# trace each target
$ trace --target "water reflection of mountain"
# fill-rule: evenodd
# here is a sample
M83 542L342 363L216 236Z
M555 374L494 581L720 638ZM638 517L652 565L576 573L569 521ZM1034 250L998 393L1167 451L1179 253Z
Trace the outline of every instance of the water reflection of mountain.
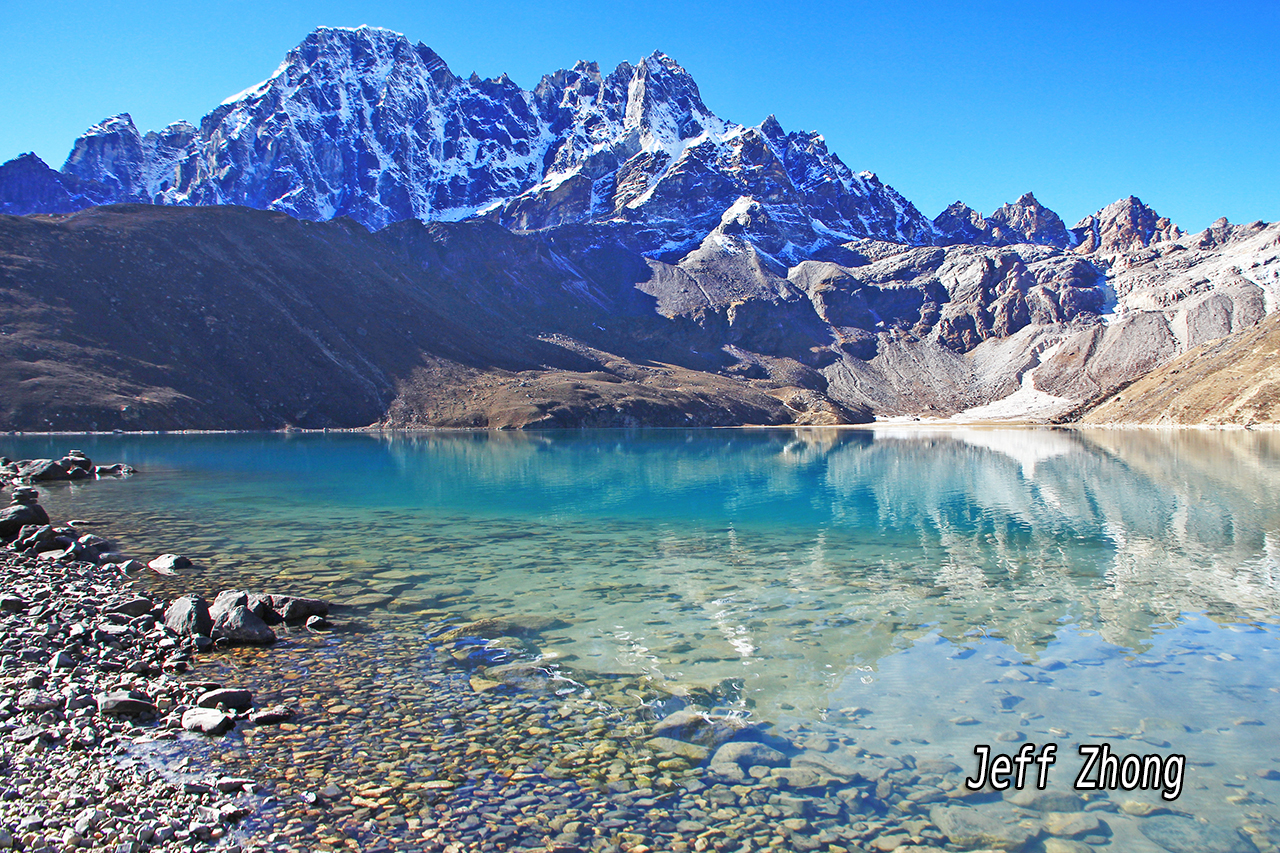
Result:
M535 502L548 517L604 526L639 519L662 521L667 540L687 538L730 571L777 562L760 531L763 526L805 545L804 559L790 561L775 580L801 595L823 591L823 645L843 645L838 636L848 632L861 660L873 660L928 624L955 639L975 630L1004 637L1027 653L1043 647L1063 622L1097 630L1116 645L1142 649L1156 626L1199 610L1223 621L1271 620L1280 610L1275 539L1280 533L1280 436L1270 433L910 429L766 431L396 436L387 445L406 477L420 480L427 465L438 481L466 485L491 499L489 507L519 509ZM752 634L762 597L729 599L725 613ZM687 594L701 582L713 590L726 580L719 572L683 581ZM732 526L733 536L707 542L707 531ZM895 629L883 633L868 623L892 621ZM753 644L764 648L771 640L761 634Z
M1215 618L1236 621L1274 617L1280 611L1276 575L1275 537L1279 531L1280 439L1276 434L951 430L935 433L880 431L870 452L830 454L827 481L843 495L873 489L886 528L913 527L920 533L921 553L934 570L932 596L944 595L943 612L924 616L950 634L946 611L967 610L971 619L985 597L992 611L985 630L1005 636L1025 651L1042 644L1059 619L1099 630L1109 640L1125 647L1142 647L1155 624L1170 622L1186 611L1205 611Z

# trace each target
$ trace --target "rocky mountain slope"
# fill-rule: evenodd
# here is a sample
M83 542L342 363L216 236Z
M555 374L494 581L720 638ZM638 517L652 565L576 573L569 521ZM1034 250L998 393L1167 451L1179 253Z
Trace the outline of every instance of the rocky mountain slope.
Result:
M0 217L0 429L120 429L357 427L383 420L401 426L705 425L850 420L860 417L793 383L741 379L713 372L720 359L683 352L688 366L657 360L677 347L663 317L644 311L646 299L609 281L597 282L544 244L485 222L425 225L409 221L373 234L349 220L310 224L279 213L224 207L178 208L121 204L59 217Z
M1205 340L1257 324L1280 289L1280 226L1222 226L1177 244L1160 243L1102 265L1069 251L1038 245L918 247L867 239L840 245L842 263L808 260L787 268L766 250L784 239L762 205L744 199L693 250L675 264L639 255L596 226L565 226L538 234L516 235L492 222L398 223L373 234L346 218L318 224L248 208L115 205L59 216L0 217L0 429L353 427L367 425L480 427L845 423L898 414L1058 416Z
M1179 426L1194 425L1226 425L1249 426L1280 423L1280 315L1273 314L1258 324L1202 345L1152 371L1108 398L1079 419L1082 424L1130 424Z

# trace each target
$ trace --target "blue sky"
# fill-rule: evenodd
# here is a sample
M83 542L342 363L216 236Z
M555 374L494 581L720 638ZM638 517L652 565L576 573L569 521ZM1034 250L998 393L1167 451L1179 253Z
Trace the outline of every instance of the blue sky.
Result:
M1029 190L1071 224L1113 200L1133 194L1193 232L1224 215L1234 222L1280 219L1280 2L1116 2L1093 4L1034 2L744 2L718 4L651 0L642 3L490 2L266 2L34 2L6 0L0 24L0 161L32 150L58 169L81 131L108 115L129 111L143 132L182 119L196 122L223 99L271 75L287 50L318 25L387 27L433 47L457 74L508 75L528 89L545 73L591 58L606 68L662 49L691 71L709 108L724 118L753 126L773 112L787 130L818 130L849 167L874 171L931 217L957 198L986 213Z

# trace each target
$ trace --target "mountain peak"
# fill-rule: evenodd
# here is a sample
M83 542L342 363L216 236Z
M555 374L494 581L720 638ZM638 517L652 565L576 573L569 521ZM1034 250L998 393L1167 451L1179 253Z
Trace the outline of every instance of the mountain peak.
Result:
M1102 252L1107 253L1128 251L1147 246L1153 243L1176 239L1183 235L1181 229L1167 218L1162 217L1136 197L1132 196L1118 200L1080 221L1072 230L1078 244L1077 251L1083 253Z
M932 221L940 234L939 245L978 244L989 241L991 234L991 230L982 214L957 199Z
M1032 192L1025 192L1015 203L1003 205L986 218L991 230L993 245L1025 243L1034 243L1062 248L1073 245L1073 239L1059 216L1036 200Z
M184 205L229 204L284 211L301 219L323 220L347 216L374 230L404 219L451 221L484 215L512 228L539 229L574 223L609 223L629 247L656 256L685 253L720 224L723 212L745 196L765 205L749 217L771 225L747 229L809 253L832 243L867 237L917 244L935 240L934 227L909 202L869 172L855 173L829 151L818 132L786 133L772 115L755 131L719 118L705 105L693 76L660 49L603 77L597 63L582 61L543 77L531 92L521 89L505 74L491 80L457 77L433 50L389 29L318 27L291 49L273 75L221 103L194 126L184 123L141 136L127 113L105 119L78 139L60 174L15 167L13 187L0 182L0 205L12 198L45 199L58 207L109 200Z

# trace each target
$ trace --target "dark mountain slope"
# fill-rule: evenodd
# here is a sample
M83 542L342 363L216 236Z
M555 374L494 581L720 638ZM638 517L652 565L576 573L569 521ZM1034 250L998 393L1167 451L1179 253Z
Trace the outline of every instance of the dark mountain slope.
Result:
M0 427L26 429L354 427L381 421L394 406L398 425L484 425L579 424L591 410L590 423L633 422L637 405L650 423L790 422L795 416L773 395L777 382L760 388L683 369L696 400L651 392L671 368L633 364L609 351L632 351L668 321L654 313L645 321L643 301L624 305L543 244L483 222L426 225L408 221L373 235L348 219L314 224L276 213L224 207L183 208L119 205L58 217L0 217ZM501 412L466 403L474 383L521 388L525 371L609 388L594 397L551 381L538 399L520 390L518 406L491 401ZM613 327L613 318L630 313L640 334L632 337ZM603 359L631 372L600 378ZM425 421L412 413L436 413Z

